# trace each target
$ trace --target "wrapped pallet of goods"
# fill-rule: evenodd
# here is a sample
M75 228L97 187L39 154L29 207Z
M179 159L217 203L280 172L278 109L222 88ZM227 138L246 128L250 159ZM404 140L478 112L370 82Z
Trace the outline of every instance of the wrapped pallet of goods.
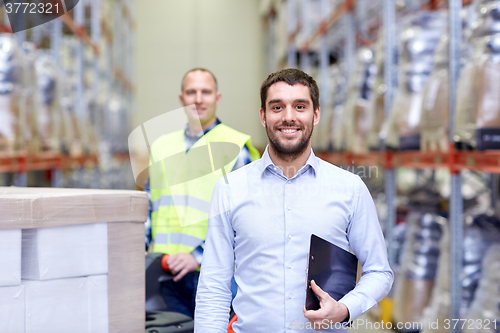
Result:
M357 51L356 63L349 82L349 88L344 112L342 118L344 139L347 151L359 154L368 152L368 137L371 121L369 111L369 101L372 91L377 69L374 63L374 53L371 49L363 47Z
M385 115L384 110L384 97L387 87L384 81L384 41L380 33L377 44L375 55L375 65L377 69L377 73L373 89L373 93L370 99L369 111L371 122L368 137L368 146L370 150L378 150L380 146L379 134L382 129Z
M448 69L449 65L448 56L449 44L447 35L443 35L436 51L434 69L424 89L420 126L421 130L420 147L421 151L439 151L444 152L448 151L448 112L449 108L448 95Z
M460 312L462 318L467 318L471 309L471 305L476 297L477 289L480 280L484 273L485 268L482 261L489 247L500 240L500 222L496 217L484 215L478 215L474 219L471 225L466 226L464 230L463 252L462 291L462 296ZM428 307L424 311L424 323L434 322L443 323L449 318L450 306L450 281L449 272L450 268L449 264L450 260L450 235L449 226L445 225L443 229L443 238L441 242L441 251L437 276L436 283L433 289L431 300ZM449 332L444 325L424 325L423 333L444 333Z
M0 152L12 152L24 149L25 140L24 136L25 130L25 116L22 112L21 102L23 78L23 63L21 51L18 42L14 35L10 34L0 34Z
M471 63L464 67L460 79L457 106L456 129L455 141L460 148L481 150L488 149L500 149L500 97L498 93L500 86L500 1L480 1L477 6L478 21L475 23L470 42L473 48Z
M144 274L144 223L147 213L148 200L145 192L33 188L5 188L0 188L0 206L2 213L0 217L0 332L52 333L57 332L144 332L145 285Z
M41 142L41 146L42 150L55 151L60 151L63 146L68 146L68 139L62 134L64 131L62 120L62 109L59 103L60 93L59 69L55 65L49 52L43 50L39 50L36 57L35 66L37 77L39 104L39 114L38 118L39 128L39 135Z
M432 12L420 12L411 20L409 27L405 28L401 34L401 60L398 87L394 99L390 115L381 132L381 139L385 140L385 145L390 148L405 150L412 150L419 149L420 143L420 118L422 106L424 87L433 69L434 61L434 53L440 39L446 28L446 14L439 11Z
M421 117L420 121L421 137L421 142L420 147L422 151L429 151L433 152L437 151L444 152L448 152L448 146L449 120L448 116L449 108L448 76L449 66L449 36L446 34L441 37L441 41L437 47L435 57L434 68L425 87L424 92ZM470 28L470 15L471 11L468 7L461 12L462 24L461 58L461 68L465 66L470 57L471 51L468 40L472 31Z
M347 86L347 81L345 67L343 63L333 65L331 68L332 88L332 114L330 122L329 120L330 130L330 140L332 148L337 151L343 150L344 148L342 140L343 137L342 118L344 111L344 104L346 96Z
M82 156L86 151L86 147L85 128L78 117L78 110L82 107L81 104L85 104L83 100L77 100L78 76L76 72L77 67L75 62L77 49L79 42L77 38L73 36L66 36L62 38L60 54L61 72L60 81L61 79L61 97L60 101L65 114L63 115L64 127L68 129L67 136L71 138L71 143L69 147L69 153L73 156Z
M394 322L411 323L411 327L420 327L423 316L423 310L428 304L435 281L437 270L440 251L440 242L442 234L442 225L446 223L446 219L433 213L420 211L412 211L408 216L407 220L408 226L404 248L402 256L402 265L398 281L396 281L394 301L395 302L394 317Z
M483 273L478 286L475 297L470 309L467 319L467 324L463 332L466 333L496 333L500 332L500 243L494 243L488 250L483 259Z
M24 136L25 138L27 151L31 154L38 152L42 148L40 140L38 123L39 117L38 110L39 112L39 104L37 84L37 73L35 68L36 54L36 45L31 42L23 42L22 47L24 56L23 57L24 63L23 80L22 103L26 116L26 123Z

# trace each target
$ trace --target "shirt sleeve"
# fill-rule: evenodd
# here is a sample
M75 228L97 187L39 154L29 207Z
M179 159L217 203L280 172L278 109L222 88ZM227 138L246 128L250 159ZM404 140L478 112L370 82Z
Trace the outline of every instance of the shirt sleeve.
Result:
M347 235L351 249L357 257L362 267L361 277L358 283L354 289L338 301L347 306L350 315L348 321L352 321L372 308L376 307L378 302L382 300L389 292L392 286L394 276L387 259L387 247L381 229L373 200L368 190L363 182L358 178L359 182L357 193L357 199L354 199L352 219L348 226Z
M143 189L148 195L149 202L148 211L147 221L145 223L145 248L147 252L151 242L151 224L152 205L150 189L149 182L149 177L144 185Z
M196 297L195 320L195 333L209 333L222 332L226 333L228 325L230 305L232 297L231 290L231 282L234 272L234 231L232 227L230 215L230 205L224 182L219 180L213 190L204 255Z
M192 251L191 254L199 265L203 264L202 263L205 241L203 241L202 244L201 244Z
M233 171L234 171L252 162L252 158L249 150L247 146L245 145L244 145L239 154L237 158L237 160L232 170Z

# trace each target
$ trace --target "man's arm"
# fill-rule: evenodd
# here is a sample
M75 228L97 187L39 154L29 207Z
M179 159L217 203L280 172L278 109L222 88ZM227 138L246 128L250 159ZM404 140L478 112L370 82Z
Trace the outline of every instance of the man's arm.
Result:
M145 223L145 250L148 251L148 249L151 243L151 227L152 223L151 221L152 205L150 187L150 181L149 177L144 185L143 189L148 195L149 202L148 211L148 215L147 220Z
M370 194L364 183L359 179L353 205L352 218L347 230L347 235L350 246L362 266L362 276L355 288L337 302L329 295L316 286L313 290L321 298L320 309L315 311L304 311L304 316L311 321L321 323L324 318L335 322L352 321L372 308L387 295L393 285L393 273L388 263L386 245L377 216L374 203Z
M359 182L357 199L354 204L353 215L352 220L348 227L347 234L350 246L362 266L361 278L353 291L344 296L339 302L345 304L349 311L350 316L349 321L351 321L365 313L372 308L388 294L392 286L394 276L387 259L387 249L378 218L374 202L365 184L358 178Z
M195 315L195 332L202 333L221 332L227 332L230 305L232 296L230 286L234 271L234 231L230 219L230 206L224 182L219 180L216 185L212 194L211 207L206 240L203 262L197 291Z

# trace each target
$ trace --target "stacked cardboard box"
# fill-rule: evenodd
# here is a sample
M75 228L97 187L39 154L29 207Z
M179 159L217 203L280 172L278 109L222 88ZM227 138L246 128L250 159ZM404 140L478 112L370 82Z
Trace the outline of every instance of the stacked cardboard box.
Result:
M0 332L144 332L144 228L143 223L146 219L148 198L146 194L134 191L113 191L56 189L0 188L0 314Z

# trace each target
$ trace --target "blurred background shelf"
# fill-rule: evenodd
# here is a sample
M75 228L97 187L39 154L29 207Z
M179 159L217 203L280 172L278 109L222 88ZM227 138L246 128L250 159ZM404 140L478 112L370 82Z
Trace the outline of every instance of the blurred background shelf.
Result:
M422 322L428 320L457 318L500 320L500 295L484 296L484 287L500 289L500 281L481 275L485 265L497 265L493 260L482 262L486 249L500 240L499 201L500 148L497 131L500 127L500 103L498 89L500 78L498 65L500 32L499 24L500 0L390 0L380 1L358 0L261 0L261 18L265 26L267 66L269 72L288 67L299 68L315 78L320 88L321 121L314 131L312 145L317 156L359 175L367 184L375 201L388 246L389 260L396 274L396 282L389 298L375 316L386 321ZM423 327L420 332L444 332L449 330ZM478 236L475 245L471 245L471 234ZM495 309L489 313L486 304ZM466 332L481 332L477 328Z
M12 34L8 15L3 6L0 11L1 27L4 57L2 67L13 75L4 75L2 83L13 86L12 90L1 92L12 110L1 119L17 119L0 126L0 172L5 173L0 179L3 185L31 186L80 187L134 189L135 185L128 155L127 137L131 130L131 114L134 107L134 38L135 34L134 1L128 0L115 1L81 0L74 9L50 22ZM52 171L31 176L27 174L44 170Z

